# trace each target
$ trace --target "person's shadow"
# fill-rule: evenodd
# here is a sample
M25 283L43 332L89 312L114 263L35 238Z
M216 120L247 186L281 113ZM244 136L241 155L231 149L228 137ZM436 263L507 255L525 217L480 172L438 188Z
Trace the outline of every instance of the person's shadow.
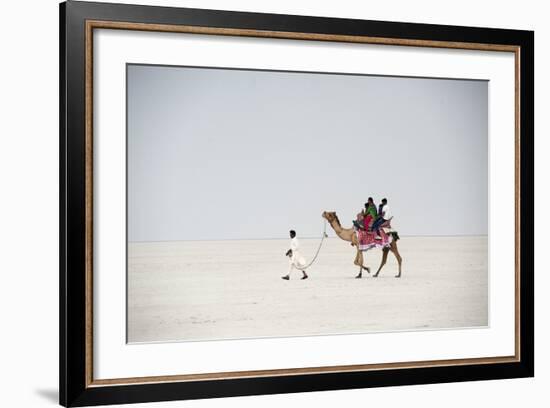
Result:
M44 399L49 401L57 405L58 403L59 397L58 390L56 389L37 389L39 390L35 390L35 393L40 396Z

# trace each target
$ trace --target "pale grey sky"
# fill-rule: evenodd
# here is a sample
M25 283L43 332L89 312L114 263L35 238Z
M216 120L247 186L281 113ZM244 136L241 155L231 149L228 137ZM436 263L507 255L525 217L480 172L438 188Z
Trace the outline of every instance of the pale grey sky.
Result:
M377 203L386 196L394 214L393 227L403 235L454 235L487 234L488 174L488 81L453 80L176 67L128 65L128 134L128 241L287 238L289 229L295 229L301 237L318 237L322 230L322 210L334 210L347 227L370 195Z

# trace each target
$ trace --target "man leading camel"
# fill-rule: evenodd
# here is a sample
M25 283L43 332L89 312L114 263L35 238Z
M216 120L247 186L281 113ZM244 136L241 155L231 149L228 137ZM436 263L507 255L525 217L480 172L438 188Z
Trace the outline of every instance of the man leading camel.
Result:
M291 242L290 248L285 255L289 257L289 270L287 274L281 278L285 280L290 280L290 274L293 268L295 268L301 271L303 275L301 279L307 279L308 277L304 269L306 265L306 261L299 251L299 243L294 230L289 231Z

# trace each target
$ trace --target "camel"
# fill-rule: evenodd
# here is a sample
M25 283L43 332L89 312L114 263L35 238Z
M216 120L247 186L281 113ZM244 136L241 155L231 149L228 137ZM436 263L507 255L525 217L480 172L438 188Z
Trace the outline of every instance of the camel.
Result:
M359 249L357 238L354 228L343 228L335 212L330 212L324 211L322 217L326 219L340 239L350 243L357 248L357 253L354 262L354 264L360 267L359 273L355 278L362 278L362 273L365 269L369 274L371 269L363 264L363 253ZM396 242L398 238L396 234L389 247L382 248L383 254L381 263L377 271L372 277L378 277L381 270L386 263L388 255L390 251L394 254L397 260L399 268L399 273L394 277L399 278L401 277L401 269L402 259L399 253Z

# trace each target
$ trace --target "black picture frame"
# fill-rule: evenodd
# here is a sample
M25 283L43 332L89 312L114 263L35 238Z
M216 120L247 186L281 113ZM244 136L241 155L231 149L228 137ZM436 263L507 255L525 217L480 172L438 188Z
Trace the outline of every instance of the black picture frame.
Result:
M60 346L60 405L79 406L128 403L330 390L527 377L534 375L534 32L528 31L374 21L190 9L68 1L60 5L60 212ZM89 20L254 30L396 39L504 45L518 47L520 60L518 113L521 144L517 151L516 162L520 169L518 196L521 204L518 242L522 249L516 264L519 269L518 317L519 361L486 364L462 364L361 371L333 372L245 378L113 385L109 384L95 385L88 380L87 363L87 310L89 302L85 269L87 245L86 230L86 24Z

